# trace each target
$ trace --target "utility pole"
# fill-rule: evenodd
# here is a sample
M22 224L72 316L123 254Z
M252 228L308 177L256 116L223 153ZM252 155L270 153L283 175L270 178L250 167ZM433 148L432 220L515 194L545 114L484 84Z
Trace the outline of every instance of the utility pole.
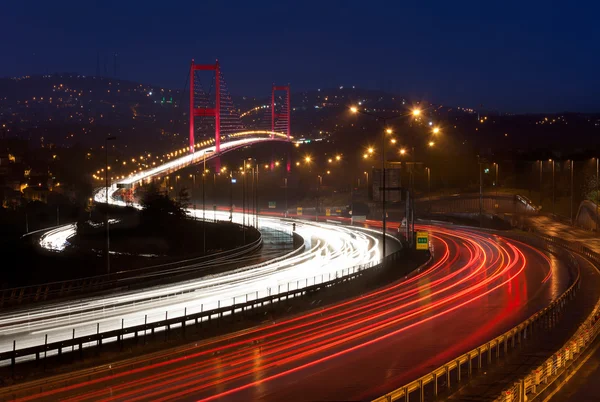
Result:
M320 198L320 190L322 177L321 175L317 175L318 179L317 196L317 200L315 214L315 221L319 222L318 221L319 204Z
M555 212L555 162L552 158L551 162L552 160L552 213L554 216Z
M571 159L570 168L570 183L571 187L570 192L570 213L571 223L573 226L574 222L573 210L574 190L574 185L573 180L574 178L573 173L574 167L574 163L573 159Z
M284 217L286 217L287 219L288 203L288 179L286 176L284 179L285 198L285 210Z
M479 188L480 186L479 193L479 214L480 228L484 227L483 226L483 192L482 171L482 165L481 160L478 161L479 173Z
M498 163L494 163L495 167L496 167L495 171L496 175L495 182L496 192L495 190L495 195L496 201L495 199L495 204L499 203L498 202L497 197L498 199L498 190L499 184L498 179L499 169L499 165Z
M245 197L246 189L246 176L245 172L246 166L245 161L243 161L244 167L242 173L243 179L242 188L242 200L243 218L243 222L242 226L243 232L243 244L245 244L245 238L246 210L246 201Z
M430 214L431 212L431 197L430 192L431 194L430 177L431 169L428 167L426 167L427 171L428 195L428 209Z
M384 129L381 136L382 138L381 163L382 167L382 226L382 259L384 260L386 256L386 188L385 155L386 135L387 126L387 122L385 118L383 118L383 123ZM407 218L407 226L409 222Z
M108 161L108 141L116 140L116 137L109 136L105 138L105 186L106 208L105 220L106 232L106 266L107 274L110 274L110 254L109 215L109 208L110 204L109 199L109 189L108 172L109 168Z
M233 206L233 170L231 170L230 173L230 210L229 221L232 222Z
M539 197L540 201L539 200L540 207L542 206L543 198L543 160L540 159L540 163L539 180L539 189L540 193Z

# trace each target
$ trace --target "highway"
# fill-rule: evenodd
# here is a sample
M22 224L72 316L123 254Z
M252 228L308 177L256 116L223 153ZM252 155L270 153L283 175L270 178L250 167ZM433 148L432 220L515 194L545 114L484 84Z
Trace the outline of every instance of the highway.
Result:
M427 269L408 278L355 298L304 314L229 335L166 351L154 356L143 356L124 363L115 363L112 369L101 367L96 375L72 373L67 378L52 379L42 393L37 385L21 386L19 396L35 393L19 400L113 401L162 400L282 401L331 400L363 400L380 395L417 377L433 368L503 332L545 306L567 288L573 278L567 268L552 256L513 240L465 229L429 226L420 228L431 232L434 261Z
M297 223L296 230L305 240L305 252L282 260L247 266L230 271L183 282L114 294L84 298L74 301L50 303L0 314L0 351L11 350L15 339L19 348L44 344L46 334L49 342L72 338L74 328L76 336L80 336L162 320L166 317L173 318L181 316L258 298L301 287L323 282L344 274L348 274L348 270L361 265L372 265L380 260L379 240L376 235L336 225L321 223ZM274 229L287 227L292 224L276 218L260 217L260 224ZM228 219L229 213L218 212L218 219ZM241 221L242 215L234 212L233 221ZM56 238L63 239L64 235L57 231ZM52 242L51 238L46 238L46 242ZM65 230L70 231L70 227L66 225ZM200 215L202 211L194 211Z

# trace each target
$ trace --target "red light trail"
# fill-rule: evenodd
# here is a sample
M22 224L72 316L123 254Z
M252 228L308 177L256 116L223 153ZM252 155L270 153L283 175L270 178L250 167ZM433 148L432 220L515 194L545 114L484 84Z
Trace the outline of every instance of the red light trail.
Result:
M562 275L552 267L553 261L540 251L517 241L469 230L426 226L421 229L430 231L435 252L434 262L426 269L409 277L358 297L290 318L162 353L159 362L150 357L141 357L113 373L107 371L92 379L85 375L72 374L67 383L57 381L49 390L32 394L36 390L23 386L20 401L38 399L76 401L111 400L247 400L318 399L323 392L346 399L370 397L369 390L391 389L411 379L396 373L387 382L377 362L396 361L396 355L418 367L417 362L426 360L437 365L435 349L450 348L465 351L477 345L480 341L497 335L547 304L552 287L567 288L569 280L568 272ZM360 382L360 390L339 391L340 382ZM480 327L475 324L485 316L492 324ZM315 370L326 373L321 380L310 376ZM461 336L465 328L473 328L469 337ZM291 388L297 391L295 398L289 393ZM452 329L448 318L458 327ZM427 340L436 333L435 342ZM352 366L357 373L348 374ZM412 370L407 375L420 375ZM401 339L404 348L397 347Z

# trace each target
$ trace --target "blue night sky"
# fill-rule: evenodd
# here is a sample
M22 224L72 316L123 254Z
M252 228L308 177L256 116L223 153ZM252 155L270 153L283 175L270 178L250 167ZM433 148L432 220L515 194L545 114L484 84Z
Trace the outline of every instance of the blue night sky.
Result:
M271 83L291 83L294 89L311 89L353 85L391 91L403 95L449 105L489 108L512 112L600 111L600 54L599 50L600 26L597 22L600 6L599 2L509 1L280 1L179 1L12 1L2 5L0 77L68 71L91 75L95 73L97 53L108 60L108 71L112 74L113 52L119 53L119 78L177 88L183 88L191 57L198 63L220 60L224 76L232 93L268 97Z

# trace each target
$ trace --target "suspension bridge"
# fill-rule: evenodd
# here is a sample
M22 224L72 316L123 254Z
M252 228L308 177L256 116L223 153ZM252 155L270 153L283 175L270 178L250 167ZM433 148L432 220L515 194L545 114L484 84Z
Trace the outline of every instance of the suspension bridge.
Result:
M112 185L113 192L120 188L131 188L158 175L168 174L191 165L207 162L233 150L263 142L288 142L292 139L291 130L290 85L272 85L270 107L265 107L265 114L258 124L248 127L243 124L239 111L235 106L222 73L220 64L217 59L214 64L197 64L192 60L189 73L189 153L158 166L140 172L118 181ZM213 145L206 146L201 142L196 142L197 137L208 138ZM210 73L210 78L206 81L206 72ZM203 86L202 77L205 81Z

